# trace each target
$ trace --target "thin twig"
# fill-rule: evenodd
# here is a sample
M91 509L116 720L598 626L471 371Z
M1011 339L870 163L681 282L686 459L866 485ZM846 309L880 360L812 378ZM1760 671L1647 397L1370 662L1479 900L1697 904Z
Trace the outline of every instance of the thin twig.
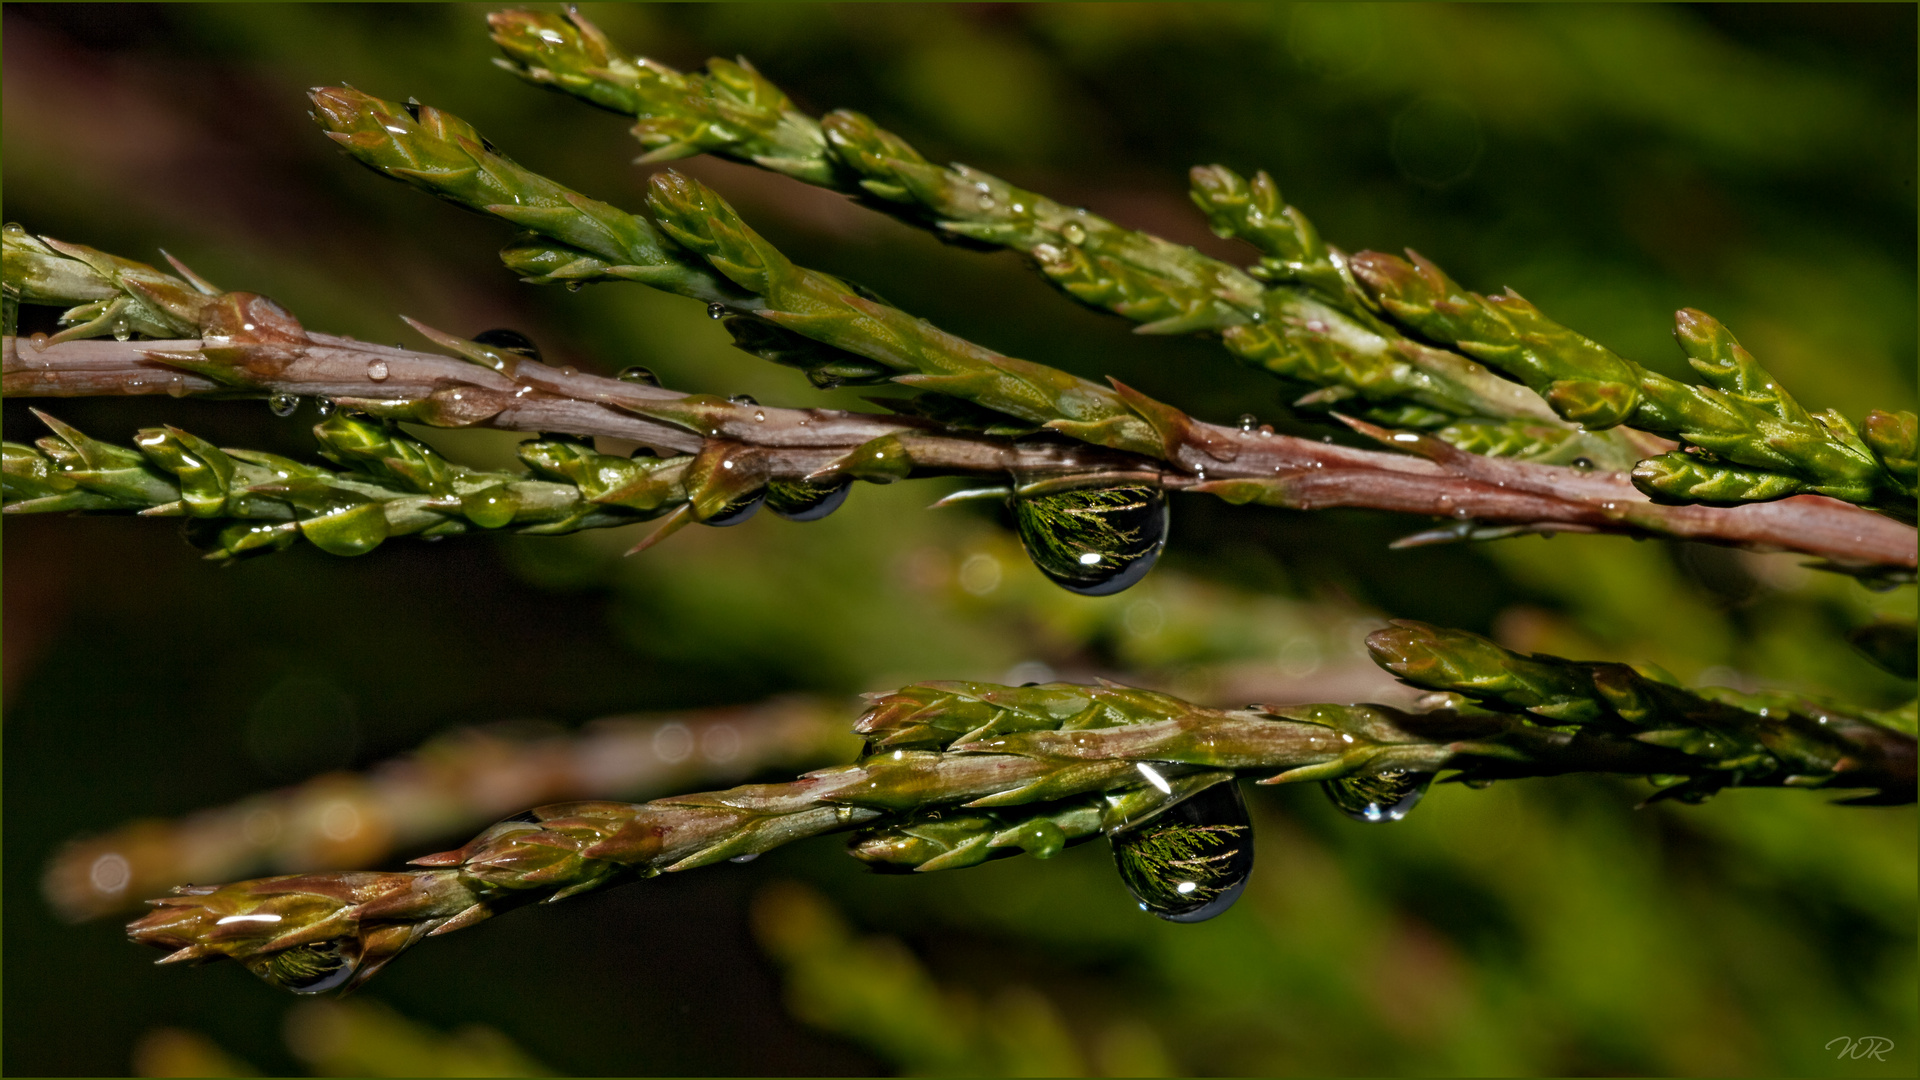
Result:
M873 438L900 436L915 473L992 476L1067 471L1159 474L1164 486L1296 509L1367 507L1540 532L1583 531L1669 536L1819 556L1843 565L1913 569L1916 563L1914 528L1824 497L1805 496L1731 509L1653 504L1621 474L1466 455L1422 435L1366 430L1439 460L1357 449L1259 430L1245 431L1183 418L1187 436L1166 463L1046 435L1015 440L953 431L917 418L737 404L523 361L510 377L460 359L308 332L304 342L282 343L277 371L252 370L246 396L277 394L320 396L379 415L410 415L429 423L612 437L689 453L706 442L689 421L671 422L633 412L697 414L710 435L759 449L773 478L801 478L831 467ZM233 396L234 386L162 363L159 354L196 354L229 342L73 340L42 348L0 338L6 396L67 397L132 395Z

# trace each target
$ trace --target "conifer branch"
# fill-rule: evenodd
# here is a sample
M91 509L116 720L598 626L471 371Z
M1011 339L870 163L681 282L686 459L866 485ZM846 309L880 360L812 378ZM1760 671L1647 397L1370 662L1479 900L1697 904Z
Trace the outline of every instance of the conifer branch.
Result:
M1220 166L1194 169L1193 196L1220 235L1244 238L1268 256L1251 272L1059 202L964 165L938 166L860 113L840 109L814 121L746 61L711 60L705 73L680 73L654 60L628 55L581 15L507 11L489 16L495 41L508 56L495 63L528 81L639 119L633 133L648 149L646 163L710 152L845 193L952 241L1021 251L1068 296L1136 322L1140 333L1215 333L1240 361L1312 390L1295 405L1321 411L1339 407L1380 423L1437 429L1442 437L1562 465L1581 457L1607 468L1624 468L1649 448L1631 433L1586 433L1559 422L1543 401L1464 356L1410 339L1377 315L1377 307L1355 286L1343 253L1321 242L1304 215L1283 202L1264 173L1251 184Z
M174 819L137 821L68 843L46 864L40 890L57 915L73 922L120 913L143 898L186 882L233 879L262 873L376 866L400 851L475 830L530 803L643 797L843 759L858 742L844 730L845 702L785 695L756 704L665 716L603 718L566 733L494 725L457 729L362 772L330 774Z
M1451 771L1467 782L1584 771L1655 775L1664 785L1655 797L1697 802L1730 785L1874 788L1855 804L1910 803L1914 797L1914 736L1823 704L1687 691L1645 671L1514 654L1473 635L1404 622L1371 636L1375 658L1408 681L1443 691L1442 707L1420 714L1367 704L1215 709L1117 685L925 683L873 698L854 730L869 740L859 763L805 774L797 780L630 804L587 801L542 807L504 820L460 848L415 860L417 871L311 873L214 886L184 886L128 928L133 940L169 951L162 963L234 958L275 984L304 992L360 984L409 946L531 901L553 902L605 885L747 857L817 834L859 827L851 853L877 867L930 871L963 867L1019 851L1046 858L1070 844L1138 825L1239 773L1274 773L1265 782L1339 781Z

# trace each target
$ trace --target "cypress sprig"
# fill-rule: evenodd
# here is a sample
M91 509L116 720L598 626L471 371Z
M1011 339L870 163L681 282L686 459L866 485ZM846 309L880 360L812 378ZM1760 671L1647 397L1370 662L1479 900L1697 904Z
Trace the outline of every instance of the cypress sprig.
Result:
M790 783L754 785L635 804L596 802L549 805L504 820L458 849L416 860L413 872L305 874L178 890L128 929L133 940L169 950L162 963L235 958L272 982L305 992L363 982L395 955L425 937L470 926L523 902L559 900L600 886L747 857L822 832L856 829L850 853L880 869L951 870L1022 852L1045 858L1071 844L1134 826L1237 773L1281 771L1268 782L1316 781L1450 770L1471 781L1583 771L1656 774L1671 784L1658 795L1700 801L1726 785L1877 787L1856 804L1913 800L1913 736L1829 710L1809 729L1800 713L1774 714L1779 704L1718 700L1666 686L1618 665L1585 665L1513 654L1473 635L1401 622L1369 639L1378 660L1405 679L1464 696L1423 715L1370 705L1251 706L1238 710L1207 709L1161 694L1115 686L927 683L872 697L855 730L869 738L867 753L855 764L812 772ZM315 966L335 979L309 979Z
M110 334L124 341L135 334L158 338L197 336L206 316L210 298L221 292L174 260L181 277L165 274L146 264L130 261L88 247L31 235L21 225L9 223L0 232L9 303L75 305L60 316L61 331L49 337L46 344Z
M763 482L776 511L805 520L850 478L885 483L908 477L957 473L1014 481L1021 492L1108 485L1195 490L1229 500L1305 509L1353 505L1453 517L1458 524L1407 538L1403 543L1451 542L1567 528L1654 533L1803 550L1849 572L1910 575L1911 529L1830 504L1762 506L1737 513L1648 503L1617 474L1551 468L1462 452L1439 439L1357 425L1392 446L1430 458L1436 464L1275 434L1207 425L1117 384L1114 392L1161 440L1156 453L1145 457L1064 440L1029 437L1043 426L951 395L922 390L916 398L882 401L903 417L774 408L594 376L411 323L458 359L314 333L272 300L252 293L221 291L195 277L169 286L192 301L177 317L197 319L198 339L168 341L2 340L7 395L44 396L157 393L271 398L278 408L308 395L352 412L392 421L609 436L689 454L687 499L649 543L690 522L719 516ZM934 367L976 365L972 374L991 394L1052 386L1083 416L1114 407L1104 388L936 334L903 354ZM99 503L100 489L71 489L26 452L15 452L16 512L152 507ZM917 334L922 324L824 275L805 279L832 305L876 316L879 324ZM821 355L893 370L755 318L754 348L786 358L799 342ZM98 281L79 275L41 274L35 301L65 304L93 295ZM1109 417L1094 425L1059 419L1048 426L1095 438L1139 435L1127 417ZM1501 438L1503 425L1479 424L1475 437ZM112 328L95 325L81 332L106 337ZM892 358L871 338L860 347Z
M1432 338L1452 344L1538 391L1564 418L1594 429L1626 424L1683 440L1699 458L1668 454L1643 462L1634 472L1635 485L1655 500L1733 504L1813 491L1913 520L1914 488L1893 470L1906 468L1905 433L1915 426L1900 414L1878 413L1877 429L1889 452L1885 463L1840 412L1809 413L1712 317L1690 308L1677 312L1675 335L1690 364L1710 385L1690 385L1658 374L1553 321L1511 289L1493 297L1467 292L1428 260L1364 252L1352 258L1353 271L1395 319Z
M1241 235L1270 256L1251 275L1190 248L1121 226L964 165L936 166L901 138L856 112L840 109L812 122L749 65L714 59L706 74L686 74L623 52L582 15L507 11L490 16L494 39L509 57L496 63L528 80L640 118L635 132L655 160L712 152L860 197L877 207L949 238L1021 251L1057 286L1078 300L1137 322L1142 333L1216 333L1243 362L1315 389L1295 404L1318 411L1341 406L1383 423L1438 428L1459 417L1557 422L1538 397L1465 358L1406 338L1369 311L1338 251L1325 246L1299 210L1281 205L1270 179L1251 185L1218 165L1194 170L1194 197L1221 235ZM1625 468L1634 457L1632 440L1617 434L1577 434L1581 455L1609 468ZM1511 436L1499 445L1526 457L1551 456L1554 441L1536 445ZM520 253L517 268L536 269L531 253ZM787 132L773 150L766 132ZM723 98L730 112L718 123Z
M192 536L212 560L283 550L302 539L336 556L365 554L393 536L443 537L488 528L546 535L646 521L687 502L693 455L630 459L602 455L579 441L545 438L521 444L520 455L536 476L475 470L449 462L427 446L375 421L336 412L314 428L321 455L343 467L334 471L255 451L222 449L175 427L140 431L133 449L103 443L35 409L35 415L56 432L32 446L4 443L6 513L107 510L193 519Z

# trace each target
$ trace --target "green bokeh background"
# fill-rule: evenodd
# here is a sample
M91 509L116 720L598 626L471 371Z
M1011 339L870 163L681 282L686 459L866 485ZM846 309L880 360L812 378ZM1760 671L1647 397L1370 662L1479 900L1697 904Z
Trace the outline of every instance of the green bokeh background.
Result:
M1289 513L1182 498L1164 564L1132 593L1091 601L1046 585L990 511L923 511L937 490L920 483L863 488L828 522L687 531L639 559L618 558L635 533L392 544L352 561L305 549L223 570L198 560L165 522L92 518L6 522L4 1069L11 1074L116 1074L150 1027L192 1028L269 1074L301 1069L279 1036L288 1001L234 967L153 970L110 922L65 926L38 898L38 870L63 840L139 817L179 815L338 765L368 766L456 725L749 702L787 689L849 694L927 678L999 678L1020 664L1162 685L1210 702L1354 669L1359 632L1395 616L1490 632L1514 647L1662 665L1688 681L1791 688L1890 706L1913 692L1851 653L1840 636L1880 614L1913 615L1913 589L1877 595L1784 557L1584 536L1390 553L1385 544L1425 523L1365 512ZM946 875L868 877L829 840L519 914L416 950L367 994L433 1029L489 1025L558 1072L616 1074L988 1071L1233 1074L1636 1074L1911 1075L1916 1047L1915 809L1848 810L1810 792L1734 791L1705 806L1634 809L1644 783L1577 777L1438 791L1404 824L1353 825L1309 788L1249 789L1259 843L1256 877L1235 911L1202 926L1165 925L1133 911L1100 845ZM1268 169L1329 240L1348 249L1416 247L1475 289L1512 286L1558 319L1647 364L1678 375L1670 313L1694 305L1720 317L1811 408L1915 407L1915 16L1913 6L781 5L586 6L617 41L680 67L743 53L808 109L858 108L922 148L1227 258L1252 256L1210 236L1183 194L1190 164ZM146 260L164 246L214 282L273 295L314 329L407 341L398 313L461 333L512 325L583 370L651 366L669 385L787 404L859 405L735 351L695 303L627 286L569 292L517 285L493 259L506 231L369 174L339 156L304 117L306 86L342 83L455 111L521 162L599 198L638 208L645 174L620 121L493 69L480 5L21 5L4 9L4 216L36 231ZM830 195L736 165L686 162L800 262L869 283L915 314L1008 353L1126 382L1217 422L1249 412L1297 431L1274 386L1203 341L1142 338L1063 299L1013 257L964 253ZM260 405L148 400L60 402L57 415L102 438L169 421L226 445L310 454L311 408L284 422ZM750 930L754 897L802 881L852 945L768 953ZM263 750L258 717L292 698L332 736ZM432 438L475 465L511 461L512 436L468 432ZM1894 1040L1885 1061L1836 1061L1829 1040L1869 1034ZM7 402L7 438L39 435L22 402Z

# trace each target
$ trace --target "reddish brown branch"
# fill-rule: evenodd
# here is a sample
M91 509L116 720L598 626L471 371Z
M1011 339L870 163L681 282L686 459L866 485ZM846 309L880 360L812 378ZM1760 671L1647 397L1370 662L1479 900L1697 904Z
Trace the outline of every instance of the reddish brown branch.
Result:
M757 448L773 477L802 477L842 460L853 449L883 435L900 437L916 474L1004 475L1066 471L1157 472L1166 486L1302 510L1360 506L1540 532L1583 531L1669 536L1768 550L1796 551L1857 567L1912 569L1917 564L1914 528L1835 500L1810 495L1731 509L1653 504L1620 473L1590 471L1467 454L1430 438L1354 424L1358 429L1419 456L1356 449L1261 431L1246 431L1185 420L1165 463L1044 435L1015 440L955 431L916 418L738 404L523 361L509 376L457 358L306 332L304 338L273 343L271 363L245 363L245 390L168 365L156 357L170 352L204 364L206 351L233 353L229 340L138 341L81 340L41 348L2 338L5 395L23 397L304 395L389 414L420 406L425 423L610 437L690 453L711 436Z

